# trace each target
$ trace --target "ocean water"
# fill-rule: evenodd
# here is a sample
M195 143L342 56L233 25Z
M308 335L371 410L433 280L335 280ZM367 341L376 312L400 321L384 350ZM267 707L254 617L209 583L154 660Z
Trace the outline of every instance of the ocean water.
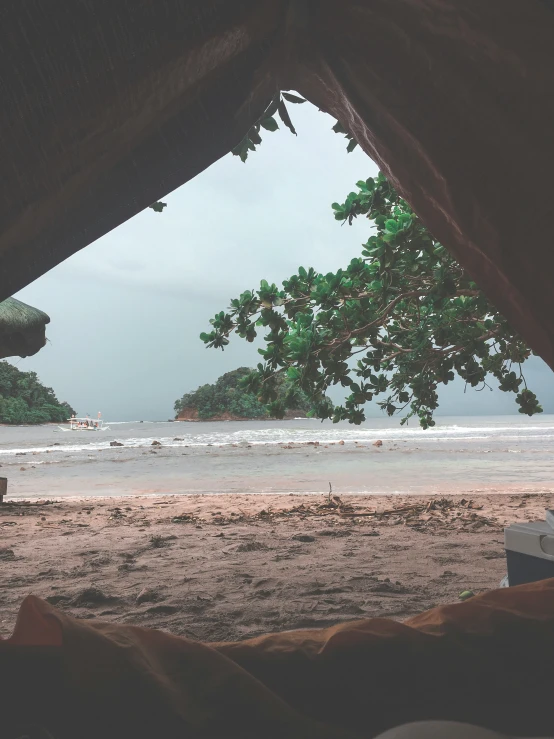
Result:
M62 432L55 426L0 427L0 474L8 477L10 497L41 497L181 493L300 492L325 493L331 483L336 493L403 493L554 492L553 466L554 438L554 415L544 415L531 418L518 416L437 418L437 426L424 431L418 425L400 426L398 418L369 419L362 427L311 420L194 423L186 422L108 422L109 432ZM110 447L111 441L117 441L124 446ZM380 448L373 445L379 439L384 443Z

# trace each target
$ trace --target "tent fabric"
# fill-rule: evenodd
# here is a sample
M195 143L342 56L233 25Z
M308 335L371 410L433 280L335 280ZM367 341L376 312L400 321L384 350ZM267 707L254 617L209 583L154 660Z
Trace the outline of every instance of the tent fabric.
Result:
M275 84L265 70L285 8L275 0L198 0L192 3L173 0L134 0L79 2L74 11L39 0L26 3L10 0L2 5L2 41L0 51L2 94L0 153L3 175L0 185L0 299L10 296L40 275L184 183L229 151L263 110L275 92Z
M46 344L45 327L50 321L49 315L14 298L8 298L0 303L0 359L12 356L28 357L35 354Z
M328 628L283 632L236 643L206 644L135 626L73 618L31 595L23 602L12 638L0 642L1 724L5 729L23 720L46 727L57 739L68 737L303 737L367 739L395 726L422 720L462 721L507 734L523 736L554 735L554 717L550 708L554 679L549 664L554 648L554 579L483 594L463 603L439 607L401 624L382 618L345 623Z
M450 249L529 344L554 368L554 293L551 289L554 256L549 237L553 206L552 133L554 126L554 19L551 0L198 0L133 0L79 2L72 13L43 0L7 0L2 7L0 147L0 300L11 295L49 269L195 176L235 146L279 89L295 89L340 120L392 180L437 238Z

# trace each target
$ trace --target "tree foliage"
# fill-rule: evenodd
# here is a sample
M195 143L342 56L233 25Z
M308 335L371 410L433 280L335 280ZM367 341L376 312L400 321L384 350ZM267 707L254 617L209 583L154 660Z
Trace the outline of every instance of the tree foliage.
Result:
M198 412L198 417L203 420L226 415L252 419L263 419L273 416L271 407L264 403L252 392L244 387L245 381L251 376L253 369L245 367L241 367L233 371L224 374L215 383L202 385L195 391L184 395L174 405L177 417L185 410L194 410ZM288 410L304 413L312 412L312 407L305 393L294 384L282 376L277 380L276 391L284 414Z
M232 149L232 154L239 157L243 163L247 160L249 153L255 151L257 146L262 143L261 133L264 131L274 132L280 128L275 115L278 115L281 120L294 135L296 135L296 131L290 117L285 101L295 104L303 104L307 100L294 94L283 92L276 95L262 115L253 125L238 145Z
M521 367L532 352L453 257L431 234L381 173L378 177L360 181L342 204L333 203L334 219L350 225L354 218L366 217L373 229L360 254L345 268L325 275L303 267L280 287L262 280L259 290L247 290L232 302L227 312L221 311L211 321L212 331L200 335L208 347L225 348L232 332L252 343L260 329L266 330L264 348L259 350L263 360L245 381L249 390L270 406L272 415L281 416L285 408L278 391L284 375L296 390L305 393L318 417L361 423L365 418L364 405L375 398L387 415L403 412L402 424L415 415L423 428L434 425L433 414L438 405L438 388L460 376L469 387L487 389L489 376L494 376L501 390L515 393L520 413L531 415L542 411L535 395L527 388ZM338 384L347 390L344 404L331 408L325 396L329 387Z
M58 401L52 389L44 386L40 383L35 372L22 372L8 362L0 361L0 423L11 424L35 424L53 422L63 422L75 412L67 403Z
M211 320L212 330L200 336L208 346L224 349L233 331L251 343L262 326L267 330L265 348L259 350L265 360L241 382L264 404L269 404L271 415L281 417L286 410L280 389L285 377L289 387L303 393L311 405L310 415L361 424L365 418L365 404L374 399L389 416L403 411L402 424L415 415L423 428L434 425L433 414L438 406L438 387L460 376L468 386L482 390L489 388L488 378L493 375L502 391L515 393L520 412L528 415L543 412L534 393L528 390L521 366L532 352L454 259L431 235L405 201L400 198L382 174L357 183L357 191L350 193L343 204L333 203L335 220L350 223L357 217L367 217L374 230L362 250L361 256L353 259L347 268L325 275L303 267L280 287L262 280L259 291L246 291L232 301L228 312L221 311ZM278 130L277 115L293 134L297 134L285 103L303 104L305 99L288 92L278 93L232 153L244 162L262 141L261 132ZM348 393L344 403L333 408L325 393L333 384L341 384ZM352 152L358 143L338 121L331 130L347 137L347 152ZM149 207L161 213L166 204L159 202Z

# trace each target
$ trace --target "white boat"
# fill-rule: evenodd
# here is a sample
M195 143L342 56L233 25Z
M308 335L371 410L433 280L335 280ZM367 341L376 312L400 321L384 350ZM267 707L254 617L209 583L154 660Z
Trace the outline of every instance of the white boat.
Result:
M68 421L69 427L59 426L59 429L63 431L105 431L110 430L109 426L105 425L101 418L101 414L99 411L97 419L93 419L88 416L84 417L80 417L72 416Z

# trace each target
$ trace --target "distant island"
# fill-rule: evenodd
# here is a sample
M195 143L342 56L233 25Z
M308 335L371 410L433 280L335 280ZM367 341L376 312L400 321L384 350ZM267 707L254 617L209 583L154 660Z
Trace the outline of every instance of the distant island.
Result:
M5 361L0 361L0 423L16 425L21 424L39 424L53 422L64 422L75 413L68 403L58 401L53 390L41 384L35 372L22 372L12 365Z
M262 420L271 418L268 405L261 403L255 395L242 387L242 382L253 370L247 367L241 367L221 376L215 383L202 385L196 390L182 396L174 405L176 420L190 421L247 420L257 419ZM285 418L308 417L312 409L312 405L305 394L292 386L284 377L279 386L278 397L285 405Z

